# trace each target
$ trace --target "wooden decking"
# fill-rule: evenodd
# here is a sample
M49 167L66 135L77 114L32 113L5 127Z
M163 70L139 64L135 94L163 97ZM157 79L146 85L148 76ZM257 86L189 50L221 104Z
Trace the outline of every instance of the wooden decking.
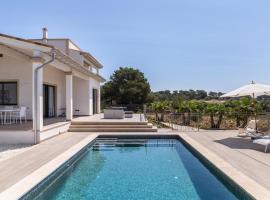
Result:
M0 131L31 131L33 129L33 125L32 121L27 121L25 124L24 120L22 124L19 123L15 124L10 124L0 125ZM64 119L66 118L47 118L43 120L44 125L44 129L51 127L51 126L59 123L67 121Z
M207 148L216 154L221 158L240 171L264 187L270 191L270 153L264 153L264 146L252 143L251 138L243 138L237 137L238 131L199 131L201 132L196 132L184 133Z
M152 126L152 124L147 122L143 114L133 114L133 118L115 119L104 119L104 115L102 114L98 114L96 115L84 117L79 117L72 120L71 124L68 131L71 132L157 132L157 128Z
M90 116L75 117L72 121L77 122L109 122L144 122L145 120L143 114L133 114L133 116L132 118L116 119L104 119L104 114L102 113L98 114L97 114Z
M145 122L144 116L139 114L135 114L134 113L133 118L115 119L105 119L103 118L103 114L97 114L90 116L74 117L73 122L83 122L108 123L112 122L110 123L116 124L120 122L121 123L127 123L141 122ZM31 131L33 127L32 121L27 121L27 123L24 123L24 121L21 125L20 123L15 124L11 124L1 125L0 123L0 131ZM44 119L44 129L50 128L50 127L66 121L66 119L64 118L48 118Z
M59 155L88 136L90 134L82 133L67 133L60 135L44 142L34 146L29 150L7 160L0 162L0 192L1 192L16 183L20 180L33 172Z
M240 138L236 137L237 133L236 131L212 131L190 132L182 133L165 129L155 133L99 133L99 135L103 134L110 135L127 135L131 134L140 135L148 135L152 134L157 135L174 134L172 135L178 134L184 138L191 138L205 148L220 159L215 159L217 163L221 158L226 164L226 169L231 171L233 169L252 180L253 181L249 181L248 188L253 189L257 187L252 185L259 185L270 193L270 153L263 153L263 146L253 144L249 139ZM0 193L18 182L22 179L31 174L56 158L61 154L91 135L93 133L79 132L75 132L73 133L65 133L35 146L31 149L9 159L0 162ZM241 176L240 175L242 181L246 181ZM249 184L253 182L255 184Z

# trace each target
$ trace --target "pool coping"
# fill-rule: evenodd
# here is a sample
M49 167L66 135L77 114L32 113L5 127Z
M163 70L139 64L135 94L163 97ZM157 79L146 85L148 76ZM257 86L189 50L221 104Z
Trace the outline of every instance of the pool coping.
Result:
M35 171L22 179L18 182L4 191L0 194L0 200L15 200L19 199L23 196L47 177L67 161L70 159L82 149L87 146L90 142L94 141L98 136L98 134L92 134L90 135L61 154Z
M208 149L204 146L193 139L186 134L179 134L179 137L190 146L203 157L212 164L219 170L222 172L229 178L233 181L240 187L244 190L254 198L260 200L269 200L270 198L270 191L265 188L235 168L212 151Z
M215 153L196 141L186 134L173 132L171 133L159 133L161 134L153 133L134 133L130 134L120 133L112 133L108 134L104 133L98 134L92 134L88 136L61 154L32 173L22 179L18 182L7 189L0 194L0 200L5 200L7 199L12 200L19 199L23 196L42 181L75 155L79 152L90 143L94 141L97 137L106 135L111 136L141 136L174 137L178 137L189 145L198 153L204 158L212 164L240 187L253 197L256 199L265 200L270 200L270 192L265 188L238 170L221 158Z

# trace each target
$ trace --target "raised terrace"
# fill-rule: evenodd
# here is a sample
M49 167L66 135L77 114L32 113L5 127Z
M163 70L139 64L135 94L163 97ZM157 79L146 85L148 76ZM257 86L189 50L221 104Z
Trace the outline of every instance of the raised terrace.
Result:
M150 123L146 120L143 114L133 114L133 118L115 119L105 119L103 114L97 114L92 116L78 117L73 119L71 123L71 125L69 129L69 132L157 132L157 128L155 127Z

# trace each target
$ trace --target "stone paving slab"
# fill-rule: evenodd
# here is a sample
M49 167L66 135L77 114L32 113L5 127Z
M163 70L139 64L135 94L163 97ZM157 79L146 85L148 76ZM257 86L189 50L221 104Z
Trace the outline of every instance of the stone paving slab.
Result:
M237 137L237 131L205 131L201 132L184 133L186 134L199 143L206 147L213 152L237 169L246 175L251 178L264 187L268 189L270 194L270 153L264 153L264 146L255 144L252 143L251 139L247 138L241 138Z
M180 134L181 138L195 149L204 157L221 171L229 177L242 188L250 194L254 199L263 200L269 200L270 198L270 193L268 189L267 189L258 182L251 178L245 174L240 170L232 166L230 163L223 159L219 156L213 151L211 151L208 147L203 145L196 140L195 140L187 134Z
M58 136L46 141L41 143L22 153L9 159L0 162L0 192L1 192L17 182L26 176L30 174L42 166L50 161L57 156L88 136L90 134L74 133L67 133Z
M236 137L237 133L236 131L212 131L190 132L177 132L166 129L160 129L158 133L121 133L121 135L127 135L131 134L138 135L156 135L160 134L165 135L179 135L183 137L190 138L194 141L197 147L204 149L202 153L209 152L210 157L215 158L214 160L223 161L221 167L224 166L231 171L236 171L239 176L244 178L235 177L241 182L245 182L245 177L247 177L247 182L251 183L258 188L259 185L268 190L270 195L270 154L263 152L263 146L253 144L251 140L246 138L240 138ZM29 150L19 155L4 161L0 162L0 192L12 187L23 180L28 181L27 177L33 175L43 168L47 166L62 154L63 154L94 133L81 133L75 132L60 135L35 146ZM102 133L103 134L118 135L120 133ZM252 184L249 184L247 187L252 189ZM101 133L96 133L96 135L101 134ZM262 191L266 191L263 188Z
M91 116L87 116L77 117L72 120L72 121L77 122L82 122L86 121L95 122L140 122L145 121L144 115L142 114L133 114L133 116L132 118L116 119L105 119L103 113L99 113L101 114L96 114Z

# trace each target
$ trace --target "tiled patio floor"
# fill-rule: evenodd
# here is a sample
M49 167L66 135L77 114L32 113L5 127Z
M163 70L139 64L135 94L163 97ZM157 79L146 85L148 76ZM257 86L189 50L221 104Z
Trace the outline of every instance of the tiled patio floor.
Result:
M270 191L270 153L263 153L264 148L261 146L253 144L250 139L240 138L236 137L237 133L236 131L211 131L191 132L181 133L163 129L156 133L147 133L147 135L152 134L156 135L159 134L178 134L190 137L214 153L219 157L228 163L234 168L241 172L265 188ZM92 133L79 133L75 132L73 133L68 133L60 135L33 147L17 156L11 158L0 162L0 192L4 190L41 167L90 135ZM101 133L104 134L128 135L133 133ZM140 134L146 134L145 132Z
M24 152L9 159L0 162L0 193L26 176L30 174L62 153L88 136L90 134L80 133L65 133L67 134L62 134L49 140L43 142Z
M27 121L25 124L24 120L22 124L18 123L16 124L9 124L1 125L0 123L0 131L28 131L32 130L33 126L32 121ZM44 126L45 129L46 127L47 126L51 126L49 125L55 124L60 122L64 122L67 120L64 118L47 118L43 120Z
M247 138L243 138L237 137L237 131L203 131L197 132L184 133L191 137L198 142L212 151L224 160L243 173L247 176L251 178L264 187L270 191L270 153L264 153L264 146L258 145L252 143L251 139Z
M96 121L101 122L139 122L144 121L144 116L139 114L133 114L133 116L132 118L116 119L104 119L104 114L102 113L100 114L93 115L91 116L76 117L72 120L75 121L83 121L81 122L85 121L98 122Z

